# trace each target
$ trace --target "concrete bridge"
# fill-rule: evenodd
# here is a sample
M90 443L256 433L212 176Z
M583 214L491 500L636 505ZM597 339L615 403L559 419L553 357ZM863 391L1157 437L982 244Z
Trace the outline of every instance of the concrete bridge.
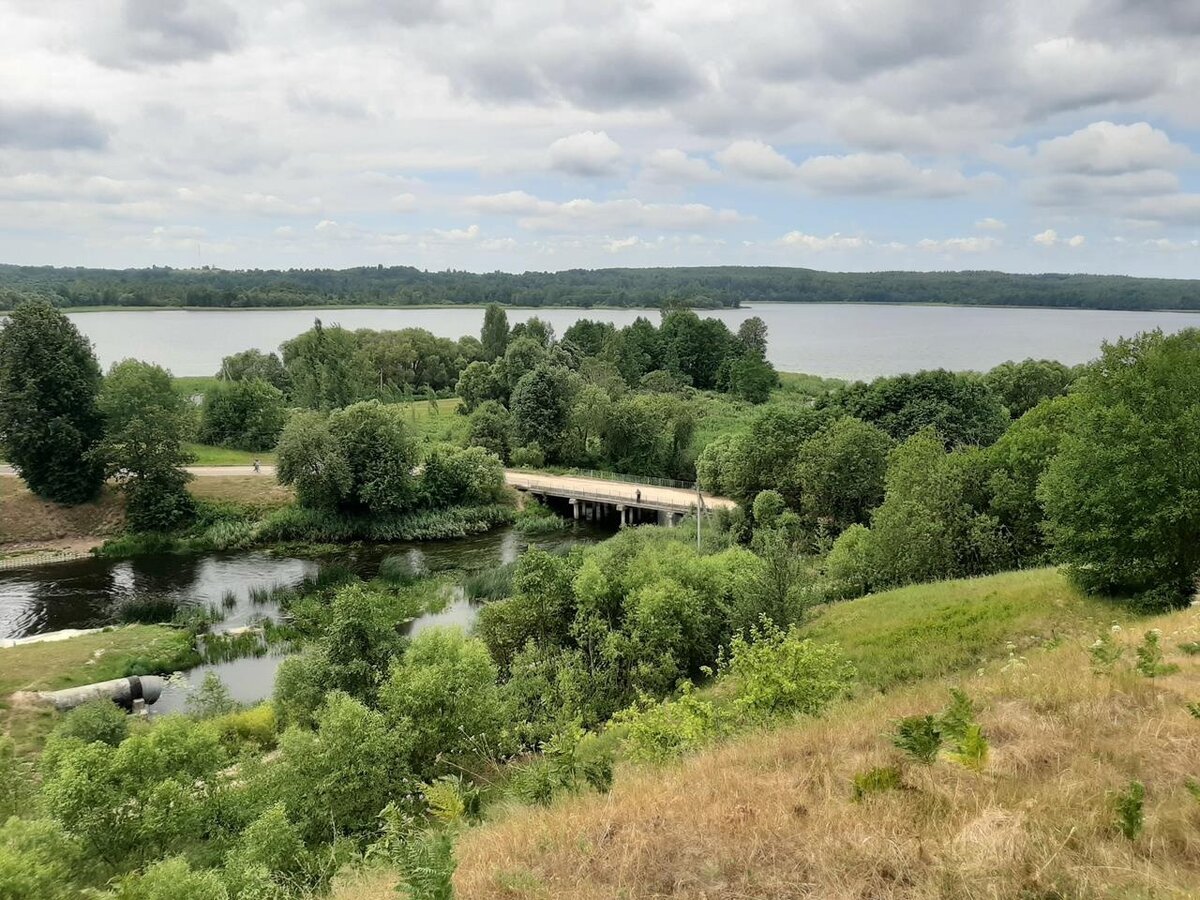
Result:
M618 518L621 525L654 523L672 526L700 504L704 510L735 507L734 500L696 492L695 488L654 485L598 477L555 475L509 469L505 473L507 483L513 488L541 499L552 498L565 502L572 508L575 519L594 520Z

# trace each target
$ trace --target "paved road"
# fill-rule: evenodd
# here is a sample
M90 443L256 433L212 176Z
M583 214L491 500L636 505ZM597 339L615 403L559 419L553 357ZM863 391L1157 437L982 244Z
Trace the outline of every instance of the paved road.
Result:
M575 497L641 505L647 508L672 508L686 510L696 504L696 493L692 490L576 476L553 475L506 470L506 482L513 487L567 497ZM252 466L196 466L187 468L196 477L255 476ZM703 502L708 509L736 506L733 500L703 493ZM274 465L262 465L258 477L273 477L275 473ZM0 466L0 477L16 475L11 466Z

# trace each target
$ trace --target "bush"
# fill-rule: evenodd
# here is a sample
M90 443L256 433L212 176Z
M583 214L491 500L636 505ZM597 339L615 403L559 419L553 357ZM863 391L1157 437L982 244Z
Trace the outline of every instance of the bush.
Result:
M69 900L80 896L75 882L86 882L91 873L81 846L65 832L59 823L51 819L23 819L13 816L0 826L0 896L8 900Z
M513 466L520 468L542 468L545 464L545 456L539 444L535 443L515 448L511 454L511 462Z
M712 702L697 697L690 688L690 684L685 684L681 696L677 699L655 703L641 703L615 716L614 723L625 728L625 749L631 759L652 762L665 762L701 748L729 730L729 724Z
M226 446L248 451L261 451L273 448L277 442L286 420L284 395L280 389L264 380L256 379L217 382L206 391L201 412L199 438L202 443Z
M100 699L91 701L71 710L55 728L52 734L55 739L78 740L85 744L99 742L115 747L121 743L129 733L129 716L111 700Z
M214 871L194 870L183 857L176 857L156 863L143 873L125 877L111 896L113 900L228 900L228 894L218 874Z
M323 702L329 678L329 666L322 650L312 646L301 653L283 660L276 671L273 698L273 707L281 727L295 725L310 727L315 724L315 714Z
M735 689L734 705L743 721L756 722L783 715L820 715L829 704L849 693L856 671L836 645L825 645L801 638L796 631L785 632L767 622L761 628L753 627L749 641L735 634L727 655L723 656L719 666L720 676L734 680Z
M778 518L786 508L785 500L779 492L774 490L759 491L753 502L753 516L756 527L769 528L774 526Z
M295 506L285 507L268 514L259 525L258 539L265 542L298 541L317 543L345 543L359 540L382 543L449 539L482 533L513 521L514 511L510 505L497 504L477 507L464 506L437 510L423 510L395 515L370 516L341 514L325 510Z
M874 768L854 775L852 797L855 802L861 802L868 796L900 788L902 784L902 775L898 768L889 766Z
M245 745L253 745L257 750L266 751L273 749L276 743L277 722L272 703L262 703L251 708L234 711L213 718L210 723L219 733L222 743L233 752Z
M827 600L844 600L865 595L871 589L871 531L863 525L855 524L846 529L835 541L825 561L825 580L822 590Z
M425 631L416 637L404 655L393 668L380 692L380 704L397 730L406 734L411 741L411 766L418 774L432 774L438 769L437 760L470 751L483 756L491 755L501 729L506 723L501 707L496 667L482 641L465 637L459 629L437 628Z

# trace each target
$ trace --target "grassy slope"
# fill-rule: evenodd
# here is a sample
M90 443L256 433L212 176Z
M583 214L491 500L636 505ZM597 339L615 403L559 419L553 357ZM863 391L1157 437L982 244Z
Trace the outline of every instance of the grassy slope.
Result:
M123 677L132 660L167 658L173 656L185 639L179 630L153 625L132 625L61 641L32 644L0 649L0 714L5 732L14 737L21 752L26 753L36 750L56 719L56 713L49 709L11 704L9 698L16 691L55 690Z
M838 642L857 665L863 683L885 689L903 682L963 670L1011 651L1019 653L1084 629L1088 634L1130 617L1120 605L1086 597L1054 569L1038 569L906 587L831 606L822 611L803 631L816 640Z
M1200 726L1182 705L1200 698L1200 660L1172 652L1183 671L1155 682L1125 672L1114 677L1091 675L1086 648L1097 632L1130 617L1107 602L1085 599L1051 569L905 588L832 607L806 629L812 636L839 641L857 663L868 690L822 719L740 738L670 767L642 769L623 765L611 795L563 798L547 809L514 808L491 823L467 832L459 846L458 896L466 898L637 897L1041 897L1111 896L1093 889L1108 883L1131 887L1112 896L1189 896L1200 887L1200 805L1182 787L1186 775L1200 775ZM981 775L946 761L905 772L905 790L853 804L849 790L854 773L899 760L882 735L899 715L937 712L958 683L981 705L980 720L992 743L992 760ZM1105 792L1143 778L1149 792L1147 833L1134 845L1112 832ZM337 900L369 900L391 896L395 873L367 871L345 881ZM1158 619L1168 651L1200 635L1200 609Z
M123 502L118 492L111 487L106 487L97 501L73 507L60 506L33 496L19 478L0 477L0 545L15 543L56 543L91 537L97 538L119 531L124 517Z

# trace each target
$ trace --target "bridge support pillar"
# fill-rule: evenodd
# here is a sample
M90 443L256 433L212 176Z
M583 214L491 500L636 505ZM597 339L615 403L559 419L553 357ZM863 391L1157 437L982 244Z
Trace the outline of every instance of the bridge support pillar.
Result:
M572 498L568 500L573 512L573 517L575 520L579 520L581 515L580 502L577 498Z
M627 507L623 504L616 504L616 509L620 518L619 527L624 528L627 523Z

